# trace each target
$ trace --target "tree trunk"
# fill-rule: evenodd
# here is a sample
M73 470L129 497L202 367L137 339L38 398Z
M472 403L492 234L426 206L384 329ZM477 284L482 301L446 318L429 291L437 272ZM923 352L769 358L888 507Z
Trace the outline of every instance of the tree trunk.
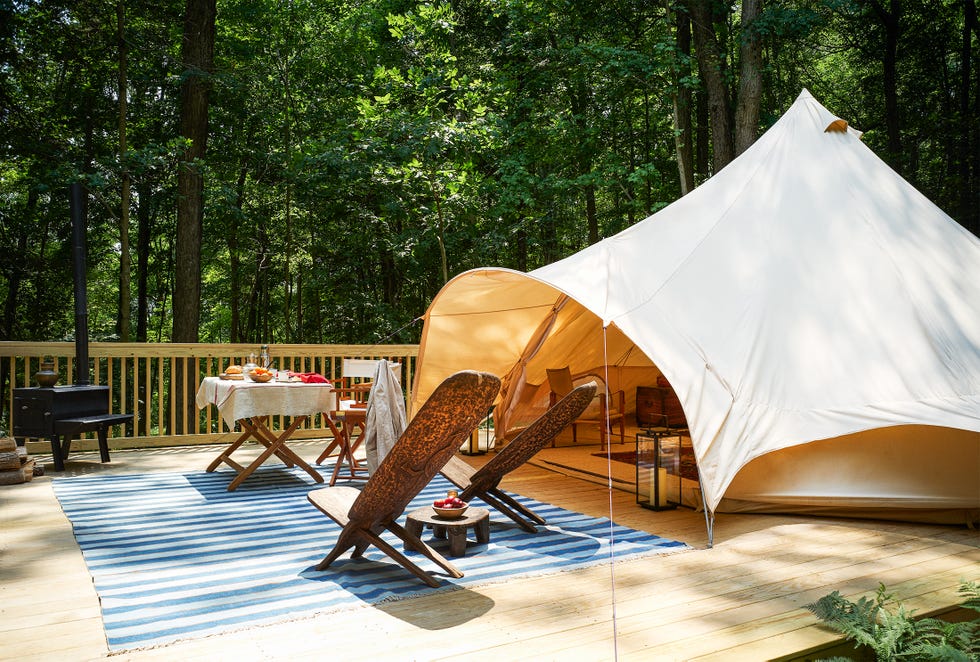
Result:
M973 32L980 40L980 25L974 0L963 0L964 12L964 22L961 46L960 111L960 135L958 160L959 164L960 184L959 216L961 223L975 234L980 234L980 206L978 184L980 166L970 162L977 159L976 152L980 142L977 125L980 121L980 113L975 112L980 100L980 79L972 97L975 103L971 104L971 74L973 70L972 41Z
M293 180L291 172L287 172L285 179L285 192L284 209L286 232L286 251L284 269L286 273L284 309L283 313L286 339L291 342L295 342L290 330L293 317L292 311L293 279L291 268L291 257L294 252L293 227ZM292 110L293 106L291 90L290 52L286 54L280 61L281 70L280 74L284 93L284 124L283 131L287 164L291 167L293 150L292 139ZM292 18L292 2L288 6ZM266 342L271 339L268 334L264 335Z
M528 233L526 229L527 226L525 217L519 213L518 216L517 229L515 233L515 237L516 263L519 270L524 271L528 271Z
M231 318L230 342L238 343L243 341L241 321L241 262L239 240L239 217L244 205L245 189L247 179L248 167L244 163L240 169L236 185L236 210L231 216L229 229L226 236L226 240L229 251L229 267Z
M897 84L898 43L900 35L901 8L899 0L889 0L889 8L887 12L879 0L871 0L871 5L878 16L885 31L885 44L883 56L883 86L887 139L890 164L899 174L903 174L902 149Z
M735 117L735 156L739 155L755 142L758 130L762 89L762 39L758 28L755 24L761 13L763 0L743 0L741 8L740 70L738 94Z
M137 212L138 233L137 240L137 325L136 338L137 342L146 342L148 338L148 277L151 236L150 209L151 188L148 181L143 180L138 183L139 201Z
M22 262L18 262L12 269L7 282L7 294L4 307L2 329L0 333L0 340L14 340L14 320L16 316L18 295L21 281L24 275ZM26 228L22 226L18 228L17 255L26 256L28 247ZM0 390L8 394L9 366L8 361L1 361L0 366ZM32 187L28 197L28 210L31 210L36 203L37 199L36 187ZM0 419L4 416L5 406L8 398L0 398Z
M213 68L215 32L216 0L187 0L182 47L183 65L185 76L181 89L181 109L180 118L181 136L190 141L178 170L178 189L174 295L173 300L173 341L178 342L197 342L199 330L201 281L201 248L203 217L203 176L195 160L205 157L208 129L208 111L210 84L209 75Z
M572 114L572 121L576 127L580 137L578 146L579 152L578 161L579 165L578 174L592 181L588 176L592 174L593 166L592 148L591 141L587 138L588 132L587 114L588 110L588 93L587 84L583 77L579 76L573 85L570 103ZM599 241L599 236L595 189L594 184L588 183L582 188L585 199L588 242L591 246Z
M184 78L181 88L180 128L182 137L189 141L178 168L177 220L174 265L173 319L172 340L176 342L197 342L199 338L201 279L201 245L203 230L203 176L197 161L205 156L208 130L208 111L210 84L209 74L212 70L215 34L216 0L187 0L182 46ZM182 360L174 364L171 396L175 406L177 426L175 434L185 433L184 422L195 420L194 390L195 376L184 372L189 369Z
M125 22L125 5L119 1L116 8L119 56L118 75L118 111L119 157L122 168L121 181L119 227L120 243L119 290L117 331L121 342L129 342L131 325L131 264L129 234L131 187L130 173L126 163L127 139L127 102L128 92L127 49L124 30Z
M25 275L25 271L30 268L30 263L25 264L25 260L19 260L13 263L7 282L7 294L4 309L1 340L15 340L15 321L17 314L17 303L20 290L20 284ZM27 219L34 217L39 197L37 187L31 185L28 190L27 202L23 217L25 221L17 226L17 255L25 257L29 256L28 249L28 231L26 225ZM7 362L2 362L3 368L7 367Z
M728 90L725 84L726 67L722 51L717 42L715 34L710 0L689 0L687 4L691 15L693 38L695 45L699 69L706 93L712 140L712 156L713 172L717 173L734 158L734 145L731 124L731 106Z
M434 203L436 213L437 229L436 236L439 250L441 275L441 284L447 283L449 279L448 259L445 241L445 230L446 226L443 213L441 196L434 169L430 169L428 176L430 186L430 190Z
M295 333L296 335L295 342L301 342L304 336L304 303L303 299L304 295L303 288L304 283L303 274L303 269L297 269L296 284L296 315Z
M148 342L148 278L151 237L151 217L150 210L151 188L149 182L144 179L137 182L138 198L139 204L137 211L137 303L136 342ZM137 416L138 434L145 435L149 434L151 421L149 416ZM146 382L142 379L138 385L139 401L147 402ZM150 368L150 362L147 362L147 369L152 371L156 368Z
M683 63L680 58L675 57L673 69L673 110L675 134L675 147L679 176L681 195L685 195L694 189L694 162L691 114L692 110L692 97L690 88L679 81L684 78L688 78L691 73L688 62L691 54L691 31L689 15L685 11L675 12L677 53L683 57Z
M706 178L709 172L709 149L710 143L709 118L706 97L704 91L699 91L694 94L696 119L695 134L695 183L699 174L702 179Z

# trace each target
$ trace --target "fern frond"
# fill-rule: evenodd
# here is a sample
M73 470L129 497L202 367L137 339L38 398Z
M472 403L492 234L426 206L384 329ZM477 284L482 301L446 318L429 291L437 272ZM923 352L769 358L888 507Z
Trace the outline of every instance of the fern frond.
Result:
M976 582L961 582L958 593L965 598L962 607L974 610L980 612L980 583Z
M956 662L980 662L980 619L967 622L950 623L936 618L926 618L916 621L913 617L914 612L899 604L892 610L888 608L893 596L887 592L884 584L880 584L874 598L861 597L854 603L836 591L807 606L808 610L829 626L840 632L848 639L873 650L877 661L916 660ZM966 598L965 607L980 611L980 584L973 582L962 582L958 592Z

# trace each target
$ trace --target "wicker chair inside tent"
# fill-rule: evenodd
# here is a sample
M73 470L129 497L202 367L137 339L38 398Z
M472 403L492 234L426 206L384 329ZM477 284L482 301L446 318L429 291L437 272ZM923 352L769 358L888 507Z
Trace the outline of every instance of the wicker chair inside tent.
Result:
M607 421L610 429L614 423L618 423L620 440L623 441L625 437L625 393L621 390L614 393L609 393L604 381L599 375L591 374L573 375L568 367L556 369L547 369L547 375L551 391L550 400L551 407L561 398L569 394L575 387L575 382L585 379L595 379L602 385L595 398L595 404L587 409L584 414L571 423L573 442L577 442L577 426L581 424L598 426L601 448L605 450L607 443Z

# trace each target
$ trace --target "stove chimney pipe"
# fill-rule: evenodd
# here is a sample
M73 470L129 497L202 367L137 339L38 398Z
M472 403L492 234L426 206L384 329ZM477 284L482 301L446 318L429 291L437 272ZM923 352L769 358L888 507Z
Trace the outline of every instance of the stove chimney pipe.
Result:
M81 184L77 182L70 185L70 204L72 227L72 248L75 308L75 336L76 354L75 385L82 386L90 385L90 374L88 348L86 269L86 227L83 203L83 189Z

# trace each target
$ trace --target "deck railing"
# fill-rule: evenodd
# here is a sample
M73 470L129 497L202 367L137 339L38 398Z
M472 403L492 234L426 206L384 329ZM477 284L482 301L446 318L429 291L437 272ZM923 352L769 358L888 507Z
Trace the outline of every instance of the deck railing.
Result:
M252 344L169 343L163 344L91 342L89 346L91 384L109 386L111 397L110 412L134 413L133 422L125 426L117 426L110 431L112 448L165 446L222 442L233 433L211 405L199 411L193 401L202 378L219 375L230 363L244 364L252 353L259 354L259 346ZM409 403L418 353L418 345L389 345L371 346L349 345L280 344L269 347L273 367L299 372L316 372L332 379L342 377L342 358L385 359L401 365L401 381ZM13 388L35 386L34 377L44 356L53 358L59 375L59 385L69 385L75 382L75 344L67 342L34 343L0 341L0 430L11 435L17 412L13 410ZM321 415L310 418L295 436L302 438L315 438L330 435ZM273 422L276 427L282 427L282 419Z

